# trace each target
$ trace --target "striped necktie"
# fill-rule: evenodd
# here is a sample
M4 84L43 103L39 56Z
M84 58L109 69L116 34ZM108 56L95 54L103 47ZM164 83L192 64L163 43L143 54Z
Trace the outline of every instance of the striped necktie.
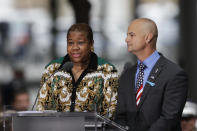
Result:
M144 74L144 70L146 67L147 66L142 63L140 63L139 66L139 72L137 77L136 86L136 103L137 107L139 104L143 89L143 84Z

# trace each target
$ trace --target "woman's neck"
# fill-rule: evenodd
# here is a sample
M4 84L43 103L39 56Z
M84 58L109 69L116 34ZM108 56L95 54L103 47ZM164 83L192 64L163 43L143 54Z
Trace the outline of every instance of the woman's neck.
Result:
M87 62L79 63L74 63L73 68L77 70L82 70L86 69L89 63L89 61L85 61Z
M78 64L80 63L74 63L74 65L72 69L72 72L74 76L76 82L84 70L88 67L89 62L85 62L83 63Z

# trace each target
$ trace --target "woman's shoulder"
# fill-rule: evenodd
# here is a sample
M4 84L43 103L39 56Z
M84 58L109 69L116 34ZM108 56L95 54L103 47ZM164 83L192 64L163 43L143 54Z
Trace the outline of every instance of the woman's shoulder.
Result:
M60 58L55 59L49 62L45 67L45 68L49 68L48 67L53 65L54 66L60 66L64 59L64 57L60 57Z
M105 59L100 57L98 57L98 67L106 70L107 71L111 71L109 72L113 71L117 72L117 70L115 66Z

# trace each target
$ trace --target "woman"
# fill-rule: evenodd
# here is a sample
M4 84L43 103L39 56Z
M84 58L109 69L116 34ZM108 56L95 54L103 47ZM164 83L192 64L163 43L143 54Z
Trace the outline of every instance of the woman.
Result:
M117 92L118 76L117 71L114 66L109 63L103 59L97 56L93 51L93 44L94 42L93 37L93 33L90 27L86 24L81 23L72 25L68 31L67 36L67 55L63 58L53 61L46 66L46 70L43 74L41 84L41 88L38 99L37 110L56 109L54 110L66 112L68 111L73 112L90 112L95 110L95 106L96 104L96 109L100 114L111 118L115 110L116 105L117 101ZM68 70L62 69L63 66L69 62L73 62L73 68Z

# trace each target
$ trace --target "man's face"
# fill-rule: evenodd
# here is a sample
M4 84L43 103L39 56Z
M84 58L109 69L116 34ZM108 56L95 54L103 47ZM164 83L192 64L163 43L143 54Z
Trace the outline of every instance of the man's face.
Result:
M15 110L20 111L24 110L28 110L30 104L29 95L26 93L21 93L23 94L19 94L15 96L15 99L13 105Z
M92 43L89 43L88 39L87 38L85 33L83 32L74 31L70 32L68 37L67 44L67 51L71 60L73 63L82 64L87 61L87 60L89 57L91 50Z
M194 131L195 127L196 118L192 117L193 118L182 119L181 121L181 125L182 131Z
M128 49L128 51L134 54L136 54L143 51L145 49L146 45L145 38L145 34L141 27L142 25L140 26L139 22L134 21L128 28L128 30L126 40L127 45Z

